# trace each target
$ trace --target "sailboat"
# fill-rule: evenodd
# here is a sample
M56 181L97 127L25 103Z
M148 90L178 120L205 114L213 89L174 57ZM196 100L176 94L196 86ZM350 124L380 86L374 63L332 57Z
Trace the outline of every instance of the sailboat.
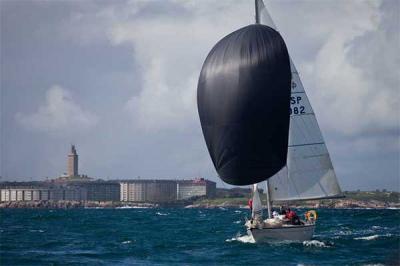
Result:
M252 236L256 242L275 240L281 240L304 241L312 238L316 225L316 217L303 222L299 225L286 224L276 225L278 219L271 218L271 210L272 202L286 202L302 200L310 200L334 198L341 197L341 190L323 137L317 121L316 117L301 81L297 70L292 60L290 60L290 65L292 76L291 86L289 140L288 144L287 163L281 170L266 181L266 188L268 215L268 219L264 220L263 226L254 226L249 223L246 223L248 234ZM277 29L262 0L256 0L256 22L261 22L274 29ZM259 197L258 193L253 192L253 198ZM256 184L253 191L257 191L257 186ZM258 202L254 198L252 202Z
M198 93L198 102L199 114L206 143L215 167L222 180L232 185L253 185L253 199L252 218L245 223L248 233L257 242L281 240L304 241L312 238L316 225L316 211L311 211L311 218L296 224L289 223L282 217L271 215L273 202L334 198L341 196L341 190L324 140L314 113L294 64L287 52L285 44L279 41L281 37L262 0L255 0L256 23L231 33L214 46L206 60L199 78ZM268 219L263 219L262 206L258 190L258 184L265 180L266 188ZM255 34L248 34L249 29L257 32L264 30L270 34L262 40ZM287 108L286 111L276 107L274 103ZM260 57L259 62L254 58L255 54ZM250 54L248 42L252 43ZM265 56L265 51L274 55ZM264 100L263 108L258 104ZM269 64L264 64L265 59Z

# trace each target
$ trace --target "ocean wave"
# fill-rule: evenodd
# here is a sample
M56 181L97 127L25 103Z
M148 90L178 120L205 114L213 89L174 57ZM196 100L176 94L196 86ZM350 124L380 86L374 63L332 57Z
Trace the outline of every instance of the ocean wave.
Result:
M354 233L350 230L341 230L338 232L334 234L336 235L340 235L341 236L346 235L350 235Z
M373 240L378 238L380 236L378 235L371 235L373 236L358 237L354 238L354 240Z
M237 221L232 222L236 224L238 224L242 222L239 220Z
M238 213L242 213L242 211L236 210L233 212Z
M132 242L129 240L127 241L123 241L122 244L130 244Z
M28 231L33 232L37 232L42 233L45 231L43 230L39 230L41 229L37 230L33 229Z
M233 242L235 241L245 243L255 243L255 241L252 236L246 235L240 236L242 235L239 235L235 237L230 239L227 239L224 241L229 242Z
M303 245L307 247L328 247L325 243L317 240L311 240L309 241L303 241Z
M120 207L116 207L116 209L147 209L151 207L139 206L122 206Z
M166 216L170 214L168 213L156 212L156 215L162 216Z

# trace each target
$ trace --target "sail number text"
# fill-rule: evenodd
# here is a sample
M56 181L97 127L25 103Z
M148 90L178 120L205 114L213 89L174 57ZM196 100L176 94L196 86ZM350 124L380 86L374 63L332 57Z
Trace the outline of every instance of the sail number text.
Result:
M294 114L295 115L301 114L305 114L305 107L302 105L301 100L302 102L302 97L300 96L291 96L290 105L291 103L290 110L290 115Z

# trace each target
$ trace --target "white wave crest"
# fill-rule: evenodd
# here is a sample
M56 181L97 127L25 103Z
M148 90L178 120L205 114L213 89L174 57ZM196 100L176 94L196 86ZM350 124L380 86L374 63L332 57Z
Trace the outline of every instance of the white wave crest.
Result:
M236 213L242 213L242 211L238 210L233 211Z
M119 206L121 207L116 207L116 209L147 209L151 207L141 206Z
M234 221L233 223L238 224L242 221L239 220L238 221Z
M323 242L316 240L311 240L309 241L304 241L303 244L304 246L309 247L327 247L327 245Z
M128 240L129 241L123 241L122 244L128 244L132 242Z
M246 235L240 236L240 235L233 238L224 240L227 242L231 242L236 241L244 243L255 243L255 241L252 236Z
M335 235L340 235L341 236L346 235L350 235L354 233L350 230L342 230L337 232L336 231Z
M156 212L156 215L163 216L165 216L170 215L168 213Z
M380 236L378 235L370 235L372 236L359 237L353 238L356 240L373 240L378 238Z
M42 233L45 231L43 230L39 230L41 229L37 230L28 230L31 232L37 232Z

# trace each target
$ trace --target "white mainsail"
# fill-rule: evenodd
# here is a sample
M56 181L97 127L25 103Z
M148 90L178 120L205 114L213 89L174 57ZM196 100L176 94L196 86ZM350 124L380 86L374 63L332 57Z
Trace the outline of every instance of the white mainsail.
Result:
M269 179L269 192L271 201L278 201L316 199L338 197L341 192L331 160L316 118L297 71L291 59L292 82L291 101L291 109L289 133L289 140L287 160L287 166L275 175ZM271 17L266 9L262 0L257 0L261 23L276 29Z
M253 190L252 209L252 218L257 220L258 219L262 219L263 212L262 209L262 205L259 193L257 184L254 184L253 186Z

